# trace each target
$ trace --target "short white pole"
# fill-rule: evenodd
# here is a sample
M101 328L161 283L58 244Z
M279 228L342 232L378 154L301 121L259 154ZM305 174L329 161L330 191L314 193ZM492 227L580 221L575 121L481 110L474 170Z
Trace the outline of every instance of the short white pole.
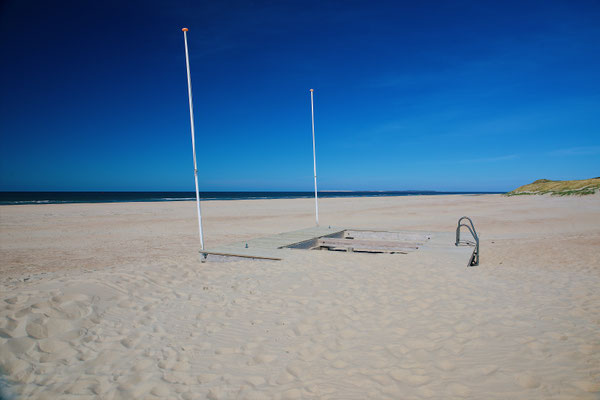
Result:
M314 180L315 204L315 209L316 225L319 226L318 207L317 184L316 160L315 143L314 117L314 102L313 97L314 89L310 89L311 99L311 105L312 127L313 153Z
M188 91L189 105L190 115L191 131L193 154L195 184L196 196L197 210L201 250L204 250L204 246L202 222L201 209L200 205L198 181L198 174L196 158L195 139L193 108L192 96L191 79L189 63L189 59L187 39L187 34L188 28L183 28L185 48L186 64L187 71Z

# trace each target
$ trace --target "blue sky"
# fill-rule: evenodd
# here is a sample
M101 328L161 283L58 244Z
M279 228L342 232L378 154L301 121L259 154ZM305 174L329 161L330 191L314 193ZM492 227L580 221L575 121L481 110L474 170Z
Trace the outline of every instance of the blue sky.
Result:
M314 88L319 186L321 190L395 190L504 191L537 179L581 179L600 176L600 3L596 1L487 2L483 1L417 2L327 1L242 2L216 1L158 2L5 1L0 6L0 135L0 190L194 190L182 27L188 26L201 190L312 190L312 153L309 88Z

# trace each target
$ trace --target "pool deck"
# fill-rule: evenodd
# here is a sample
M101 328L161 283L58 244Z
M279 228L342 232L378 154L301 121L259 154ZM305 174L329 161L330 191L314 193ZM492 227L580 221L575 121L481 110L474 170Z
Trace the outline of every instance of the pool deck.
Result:
M281 233L273 235L225 245L200 251L204 260L209 261L227 258L246 258L264 260L282 260L294 252L307 250L294 249L285 247L301 242L308 241L332 235L340 234L345 231L356 231L383 232L369 229L346 228L327 226L319 226L288 232ZM410 236L421 235L427 235L428 239L414 252L419 254L419 258L425 257L429 254L438 254L442 253L450 259L455 260L457 265L468 265L473 253L474 247L465 245L455 246L455 232L415 231L384 231L388 233Z

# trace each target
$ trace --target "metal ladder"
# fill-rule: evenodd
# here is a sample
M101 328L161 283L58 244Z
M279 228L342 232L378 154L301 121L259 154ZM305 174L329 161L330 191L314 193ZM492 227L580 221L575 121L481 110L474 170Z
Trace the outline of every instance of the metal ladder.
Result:
M459 244L472 245L476 245L472 255L470 260L468 266L475 266L479 265L479 239L472 221L469 217L463 216L458 220L458 224L456 230L456 239L455 246L459 246ZM461 243L460 234L461 227L465 227L468 229L475 240L475 243L474 243L465 239ZM465 219L469 221L470 225L461 222Z

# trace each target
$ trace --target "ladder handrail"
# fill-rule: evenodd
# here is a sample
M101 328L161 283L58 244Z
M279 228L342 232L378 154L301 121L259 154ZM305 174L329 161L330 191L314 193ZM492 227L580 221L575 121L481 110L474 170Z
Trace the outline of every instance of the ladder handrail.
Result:
M472 259L470 263L471 266L475 266L479 264L479 238L477 234L473 223L470 217L464 216L458 220L456 231L456 239L455 246L458 246L460 243L460 228L464 226L469 230L472 236L475 240L475 248ZM460 223L465 219L469 221L470 225L464 223Z
M466 217L468 216L463 216L458 220L458 224L456 234L456 244L457 246L460 241L460 226L465 226L471 231L472 235L478 243L478 237L473 223L471 219L472 218ZM461 221L465 219L467 219L470 223L470 227L467 225L463 224L461 225Z

